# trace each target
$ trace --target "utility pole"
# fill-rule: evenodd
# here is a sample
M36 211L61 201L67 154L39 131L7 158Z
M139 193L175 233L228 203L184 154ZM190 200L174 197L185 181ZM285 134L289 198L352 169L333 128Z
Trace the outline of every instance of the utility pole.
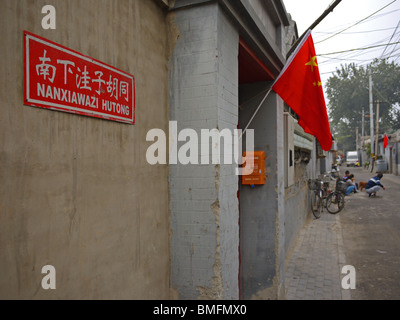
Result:
M377 156L378 154L378 150L379 134L379 112L380 104L378 99L377 104L377 109L376 126L376 141L375 152Z
M363 148L364 147L364 143L365 129L365 111L363 106L362 113L362 134L361 132L362 136L362 140L361 144Z
M359 149L359 127L356 127L356 150L358 153Z
M361 151L362 165L363 165L365 161L364 156L365 150L364 152L364 147L365 125L365 113L364 108L363 106L362 113L362 125L361 142Z
M375 146L374 141L375 143L374 130L374 122L373 93L373 89L372 72L370 68L369 73L369 92L370 112L370 131L371 151L371 157L375 157Z

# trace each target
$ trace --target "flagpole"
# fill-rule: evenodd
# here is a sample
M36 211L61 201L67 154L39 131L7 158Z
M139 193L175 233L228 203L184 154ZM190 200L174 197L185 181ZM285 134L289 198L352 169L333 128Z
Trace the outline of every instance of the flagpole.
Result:
M241 139L244 135L260 109L267 98L271 92L273 87L275 84L286 70L291 63L293 59L301 48L306 40L307 40L308 36L311 35L311 30L312 29L308 30L307 31L301 40L297 45L296 49L289 59L287 60L285 65L284 67L278 76L274 81L270 88L263 99L259 105L248 123L239 139Z
M241 139L244 135L260 109L267 98L273 89L273 87L278 80L279 80L281 76L286 70L291 63L293 59L296 55L299 50L300 50L304 43L311 34L311 29L305 33L305 34L295 49L296 49L289 59L287 60L285 65L284 67L278 76L274 81L270 88L263 99L259 105L248 123L239 139Z
M241 135L239 139L240 140L244 135L252 122L260 109L265 101L266 101L267 97L268 97L272 90L272 85L261 102L258 106L256 110L246 126Z
M289 51L287 55L287 58L289 58L292 53L297 47L298 44L306 34L308 30L312 30L327 16L331 13L342 0L337 0L332 4L331 4L317 20L308 28L306 30L297 40L293 45Z
M305 37L311 34L311 30L313 30L327 15L331 13L334 9L342 0L335 0L321 16L305 31L302 36L297 39L297 40L290 49L287 55L287 61L283 69L280 74L274 82L261 102L240 136L239 141L243 137L252 122L265 101L271 92L274 85L282 74L283 74L286 69L291 62L291 58L295 56L295 54L291 55L295 50L300 48L303 45L298 45L305 41Z

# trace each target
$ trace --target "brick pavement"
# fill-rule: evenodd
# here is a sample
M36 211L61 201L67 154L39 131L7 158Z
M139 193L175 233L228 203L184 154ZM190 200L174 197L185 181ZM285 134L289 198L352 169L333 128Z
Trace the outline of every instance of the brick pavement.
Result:
M342 266L347 265L342 233L343 231L340 220L340 216L351 211L351 203L359 198L367 197L364 192L346 197L346 205L343 211L336 215L331 215L324 209L321 218L317 220L313 218L309 220L300 232L287 262L285 278L286 300L351 300L351 290L345 290L341 288L341 282L344 275L341 274ZM396 176L389 174L384 174L384 184L395 183L392 188L400 182L400 176ZM353 168L358 178L362 177L366 182L366 177L372 176L369 172L360 168Z
M291 255L288 260L285 277L286 299L289 300L351 300L350 291L341 289L341 280L343 276L341 272L346 260L343 249L343 244L342 229L340 224L339 215L331 215L325 209L320 219L311 219L301 230Z

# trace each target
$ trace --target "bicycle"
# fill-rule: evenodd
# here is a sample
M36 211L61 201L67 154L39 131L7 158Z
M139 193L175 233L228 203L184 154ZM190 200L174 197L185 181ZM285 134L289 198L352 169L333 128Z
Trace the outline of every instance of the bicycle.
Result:
M330 193L326 199L326 207L329 213L334 214L336 214L343 210L343 209L345 205L345 193L347 188L347 184L339 179L337 179L336 182L336 186L334 191Z
M310 179L308 183L310 190L314 191L311 197L311 207L313 214L316 219L320 219L324 206L330 214L336 214L340 212L344 207L344 203L345 191L346 184L338 178L336 181L336 186L334 191L330 191L330 183L329 181L331 177L330 173L326 173L317 179Z
M323 179L317 178L319 179L309 179L308 183L310 190L314 191L311 196L311 207L313 214L316 219L319 219L322 213L324 205L323 202L325 198L326 200L328 193L329 195L329 182L324 182Z

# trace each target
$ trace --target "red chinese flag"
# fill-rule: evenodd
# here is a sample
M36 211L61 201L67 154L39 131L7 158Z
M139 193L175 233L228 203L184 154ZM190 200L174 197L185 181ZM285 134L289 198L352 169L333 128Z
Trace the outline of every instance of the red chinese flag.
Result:
M328 151L331 149L333 143L322 86L316 55L314 44L310 30L303 39L298 47L288 61L285 67L275 82L272 88L290 107L299 117L299 125L304 129L306 133L313 135L319 142L323 150Z
M384 149L386 149L387 148L389 143L389 139L387 135L386 134L385 132L384 139Z

